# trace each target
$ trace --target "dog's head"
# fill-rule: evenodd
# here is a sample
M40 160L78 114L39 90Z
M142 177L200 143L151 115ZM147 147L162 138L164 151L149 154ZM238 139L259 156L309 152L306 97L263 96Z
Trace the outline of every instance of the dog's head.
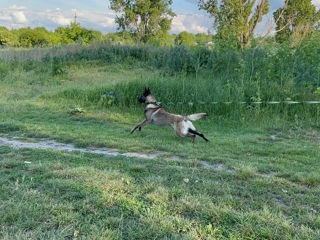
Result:
M149 88L145 88L143 95L137 100L141 103L145 103L149 101L150 101L151 96L153 98L151 94L151 92Z

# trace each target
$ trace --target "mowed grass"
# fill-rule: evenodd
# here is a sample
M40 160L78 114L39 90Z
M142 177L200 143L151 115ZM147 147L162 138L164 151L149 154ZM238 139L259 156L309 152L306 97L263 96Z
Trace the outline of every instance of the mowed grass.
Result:
M140 69L129 69L116 65L103 67L94 65L80 68L69 69L66 75L43 82L33 76L13 73L9 80L0 82L0 132L7 137L38 138L48 138L63 142L71 142L80 147L115 147L122 151L153 152L161 150L173 155L182 156L181 160L127 158L122 156L112 157L90 154L70 153L48 150L16 150L0 145L0 217L0 239L7 239L215 239L320 239L320 162L319 129L303 123L281 121L280 116L265 116L270 122L253 120L249 122L223 120L223 116L212 115L195 123L196 127L211 140L208 144L198 137L194 146L189 139L178 138L171 128L148 126L132 135L128 134L133 125L143 119L143 106L131 108L104 107L61 97L52 97L68 89L89 89L93 87L109 86L115 83L147 78L151 79L159 73ZM203 167L203 161L211 166L222 166L229 171ZM72 115L68 113L75 108L82 108L85 113Z

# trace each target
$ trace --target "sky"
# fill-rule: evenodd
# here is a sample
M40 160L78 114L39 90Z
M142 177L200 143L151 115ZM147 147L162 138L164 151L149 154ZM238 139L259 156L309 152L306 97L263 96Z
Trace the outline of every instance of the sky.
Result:
M118 31L114 22L115 13L109 7L109 0L0 0L0 26L4 26L10 29L14 29L24 27L45 27L50 30L53 30L59 26L66 26L72 22L76 11L78 17L77 20L83 26L90 29L100 30L105 33ZM171 27L170 33L178 33L183 31L187 31L193 33L202 33L213 32L212 26L213 20L204 11L198 10L197 0L173 0L172 9L177 15L173 20ZM284 0L270 0L270 13L264 17L263 21L257 28L256 34L263 34L272 24L272 12L283 5ZM316 7L320 8L320 0L312 0Z

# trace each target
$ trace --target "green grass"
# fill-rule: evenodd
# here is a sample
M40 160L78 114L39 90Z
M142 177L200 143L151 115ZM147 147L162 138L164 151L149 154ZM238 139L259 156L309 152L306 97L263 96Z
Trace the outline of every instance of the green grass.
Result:
M319 209L319 189L293 183L281 177L266 178L261 176L223 173L194 166L190 161L170 162L163 160L144 160L135 158L113 157L85 154L68 154L61 152L33 150L14 150L1 146L1 224L2 228L0 231L2 239L27 239L44 238L55 239L72 238L75 232L79 230L79 238L90 239L225 239L317 239L319 235L319 217L316 213ZM32 164L23 164L29 160ZM183 180L189 178L188 184Z
M318 90L320 86L319 49L319 37L315 36L307 39L298 46L294 47L287 43L265 45L239 50L227 48L221 48L218 43L211 49L204 47L191 47L177 46L170 48L158 48L145 45L141 46L120 46L104 44L95 44L87 46L72 45L68 46L42 49L14 50L1 51L0 58L0 78L5 79L7 75L12 80L12 72L31 74L36 73L30 84L45 83L55 77L64 75L75 66L100 65L100 71L105 71L105 66L109 67L116 64L116 68L107 70L117 70L123 66L134 69L139 66L152 71L161 69L161 74L155 78L139 78L117 87L116 94L121 95L120 103L130 104L146 83L158 90L158 96L166 101L183 101L187 102L210 101L280 101L292 100L301 101L315 100L319 98ZM97 87L88 93L75 88L67 89L64 93L69 96L88 96L90 100L99 100L101 96L101 89ZM310 111L319 114L319 107Z
M290 122L282 118L281 114L270 115L245 109L244 118L226 118L223 111L195 122L196 127L211 140L208 144L198 137L194 146L189 139L178 138L170 127L147 126L139 132L129 135L131 127L143 118L143 106L119 107L115 105L104 105L97 102L69 97L66 92L84 92L116 86L145 79L151 82L161 78L159 72L114 65L105 66L93 65L69 66L66 74L50 77L46 74L12 71L0 84L0 135L11 137L54 139L61 142L71 142L81 147L116 147L123 151L150 152L161 150L182 157L182 160L146 159L106 156L90 154L70 153L48 150L12 149L0 145L0 239L7 239L238 239L320 239L320 233L320 175L319 122L299 120L293 116ZM221 164L232 172L221 171L202 167L202 160L211 165ZM188 113L195 109L175 107L168 105L166 109L180 113ZM82 109L84 113L72 115L68 113L76 108ZM263 176L273 173L271 177Z

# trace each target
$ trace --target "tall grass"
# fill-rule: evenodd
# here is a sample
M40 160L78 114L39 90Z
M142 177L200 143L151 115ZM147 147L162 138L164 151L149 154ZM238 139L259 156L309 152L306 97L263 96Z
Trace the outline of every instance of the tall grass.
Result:
M44 49L18 50L6 50L0 52L0 77L4 81L11 71L32 72L35 76L41 74L49 79L67 73L69 65L85 65L94 63L100 65L120 64L132 67L141 67L149 69L160 69L161 74L154 79L141 79L117 84L112 87L81 89L76 88L66 90L58 94L58 96L103 105L136 106L138 97L145 86L150 87L159 100L168 104L174 103L169 107L173 109L177 106L186 111L204 110L211 112L236 115L251 112L255 114L263 112L280 113L285 113L293 117L300 115L306 118L319 116L319 105L302 105L296 106L280 105L276 106L230 105L196 104L200 102L275 101L297 100L295 101L319 100L320 72L320 48L317 38L307 40L297 47L293 48L287 43L280 45L275 44L246 49L242 51L215 46L211 49L200 47L187 48L183 46L178 46L170 48L156 48L148 46L121 46L98 44L87 46L73 45L69 46Z

